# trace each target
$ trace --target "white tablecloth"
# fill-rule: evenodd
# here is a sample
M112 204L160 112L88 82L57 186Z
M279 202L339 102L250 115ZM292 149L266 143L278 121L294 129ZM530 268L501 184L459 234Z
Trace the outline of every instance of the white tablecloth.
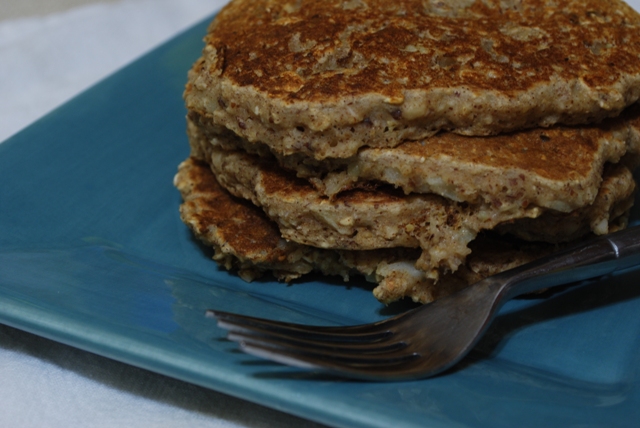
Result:
M295 427L316 425L288 415L212 391L136 368L41 338L0 324L0 427L191 427ZM76 7L59 13L0 21L0 141L4 140L39 117L155 46L217 10L227 0L122 0ZM43 3L52 0L0 0L0 9L5 2L24 1Z

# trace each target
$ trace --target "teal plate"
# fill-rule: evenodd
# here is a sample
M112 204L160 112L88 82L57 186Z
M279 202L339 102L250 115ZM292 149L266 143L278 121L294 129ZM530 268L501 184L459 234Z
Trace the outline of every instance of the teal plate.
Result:
M250 283L217 268L208 251L196 242L178 217L179 193L171 185L178 163L188 156L182 92L187 70L199 54L206 25L205 21L108 78L0 145L0 322L89 351L329 425L355 427L500 427L633 426L640 416L640 290L637 271L565 288L550 297L512 301L503 309L486 336L468 358L447 373L431 379L400 383L368 383L332 378L267 362L241 353L204 314L207 307L305 323L348 324L380 320L403 308L380 306L364 282L346 284L314 278L288 285L267 280Z

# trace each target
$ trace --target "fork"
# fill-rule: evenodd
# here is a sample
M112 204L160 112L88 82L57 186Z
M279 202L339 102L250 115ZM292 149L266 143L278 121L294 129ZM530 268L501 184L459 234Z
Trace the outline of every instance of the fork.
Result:
M241 349L247 353L291 366L322 371L350 378L380 381L397 381L424 378L443 372L457 363L471 350L487 329L497 312L505 302L517 296L550 287L602 276L640 264L640 225L625 230L594 238L560 252L482 280L457 293L379 322L352 326L315 326L289 323L252 317L215 310L207 310L207 316L216 318L218 326L228 330L228 339L239 343Z

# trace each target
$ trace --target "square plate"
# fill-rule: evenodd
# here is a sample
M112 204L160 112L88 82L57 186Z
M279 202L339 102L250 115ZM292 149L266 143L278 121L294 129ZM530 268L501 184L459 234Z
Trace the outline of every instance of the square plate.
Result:
M171 185L178 163L189 155L181 96L188 69L200 51L208 19L105 80L0 145L0 322L105 356L330 425L355 427L448 426L500 427L525 426L631 426L640 416L640 289L635 271L565 289L548 299L515 300L505 306L484 339L469 357L451 371L432 379L399 383L367 383L330 378L274 364L241 353L203 313L209 307L292 321L333 325L376 321L403 309L397 306L384 307L373 298L367 284L356 282L348 284L313 278L290 285L264 280L249 284L215 266L208 251L197 243L178 217L179 193Z

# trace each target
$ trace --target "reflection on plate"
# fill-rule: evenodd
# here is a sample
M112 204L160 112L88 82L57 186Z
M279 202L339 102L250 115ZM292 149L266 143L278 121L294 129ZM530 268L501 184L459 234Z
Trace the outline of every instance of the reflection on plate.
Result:
M178 217L179 194L171 185L178 163L188 155L181 95L187 69L199 54L206 21L94 87L0 146L0 240L0 322L128 363L211 388L324 423L339 426L589 426L631 425L640 415L640 289L635 271L561 290L551 298L510 301L475 351L452 371L432 379L412 382L372 384L328 378L264 361L237 352L203 312L210 307L299 322L345 324L377 320L392 314L398 307L383 307L373 298L366 284L308 280L290 285L265 280L249 284L215 266L206 249L196 243Z

